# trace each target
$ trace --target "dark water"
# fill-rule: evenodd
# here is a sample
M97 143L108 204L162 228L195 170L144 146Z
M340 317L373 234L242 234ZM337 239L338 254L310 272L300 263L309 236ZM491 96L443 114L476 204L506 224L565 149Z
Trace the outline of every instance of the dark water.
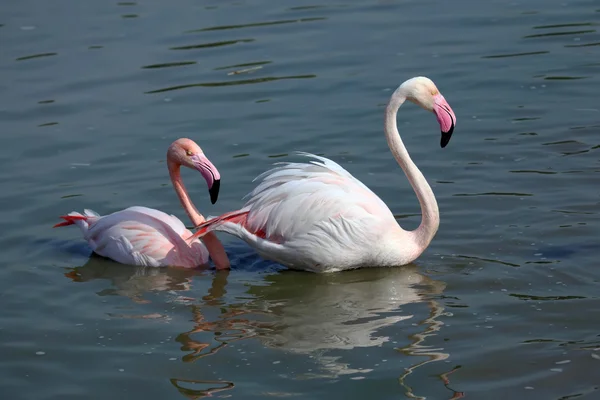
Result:
M598 98L600 64L599 1L347 1L326 3L297 1L176 1L103 2L22 0L5 3L0 14L0 182L1 259L0 272L0 394L6 399L196 399L204 397L324 399L393 399L404 398L543 399L600 398L599 249L600 109ZM203 182L191 171L183 174L200 211L213 215L236 208L253 185L252 178L295 150L321 153L335 160L368 185L389 205L406 229L419 224L419 204L389 152L382 134L383 107L396 85L417 74L432 78L455 110L459 121L451 144L441 151L436 119L411 104L400 110L399 127L412 156L431 182L440 205L442 224L428 251L413 265L405 268L360 270L324 276L290 271L259 258L244 243L222 236L234 264L231 272L134 269L93 257L76 228L51 229L59 214L88 207L105 214L134 204L154 207L184 217L169 182L164 159L168 144L183 135L197 140L224 175L219 203L211 207Z

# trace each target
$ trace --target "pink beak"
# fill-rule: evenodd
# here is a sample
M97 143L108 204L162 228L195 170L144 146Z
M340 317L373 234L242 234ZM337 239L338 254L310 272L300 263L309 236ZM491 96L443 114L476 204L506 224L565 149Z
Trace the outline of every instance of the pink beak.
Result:
M433 110L440 125L441 133L442 135L440 144L442 148L446 147L450 140L456 123L456 117L453 111L450 106L442 95L438 93L438 94L434 96L434 105Z
M212 204L215 204L218 198L219 191L220 187L220 174L217 169L205 155L200 153L201 154L196 154L191 157L193 163L196 168L202 175L207 183Z

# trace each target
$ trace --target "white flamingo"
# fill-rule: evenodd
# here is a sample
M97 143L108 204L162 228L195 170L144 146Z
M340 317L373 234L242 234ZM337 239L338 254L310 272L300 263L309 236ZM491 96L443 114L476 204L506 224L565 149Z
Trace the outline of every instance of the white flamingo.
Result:
M200 237L212 231L223 231L240 238L256 249L262 257L278 262L290 268L319 272L330 272L372 266L398 266L410 263L422 254L438 230L439 222L439 210L433 191L421 172L411 159L399 135L396 121L397 111L406 99L413 102L436 115L441 128L441 148L445 147L451 138L456 122L455 114L432 81L425 77L415 77L404 82L392 95L385 112L385 134L390 150L407 177L418 198L422 213L422 221L416 230L406 231L398 225L391 211L377 195L338 164L326 158L306 153L301 153L318 160L307 163L285 163L266 172L256 178L263 181L248 195L249 199L243 208L206 221L192 237Z
M53 227L67 226L75 224L79 227L85 239L95 253L124 264L155 267L174 266L193 268L207 264L210 256L218 269L229 269L229 261L221 243L214 234L202 238L203 243L197 239L190 239L193 233L186 228L182 221L176 217L151 208L135 206L102 217L93 211L85 209L83 214L73 212L60 217L66 221L57 224ZM182 138L172 142L167 152L167 165L172 183L183 207L194 225L202 223L206 220L193 205L181 178L180 169L182 165L199 171L207 182L212 204L217 201L220 184L220 175L217 169L204 154L202 150L193 140Z

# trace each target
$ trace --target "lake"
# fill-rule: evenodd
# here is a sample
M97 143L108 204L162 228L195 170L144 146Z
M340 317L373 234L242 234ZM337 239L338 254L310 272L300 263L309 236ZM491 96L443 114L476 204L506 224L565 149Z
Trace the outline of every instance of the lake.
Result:
M600 397L599 253L600 249L600 108L597 94L600 77L600 4L596 1L392 1L159 1L103 2L21 0L6 3L0 16L0 135L2 254L0 261L0 394L8 399L199 399L204 397L254 399L595 399ZM382 198L405 229L415 229L421 218L417 199L390 153L383 135L383 110L393 90L406 79L419 75L431 77L454 110L458 121L451 143L443 150L435 117L409 103L398 114L399 130L412 157L431 184L439 203L442 225L428 249L414 264L400 268L374 268L322 275L292 271L260 258L245 242L220 234L232 262L231 271L134 268L95 257L76 227L52 229L59 215L88 207L104 215L136 204L156 208L187 220L171 187L165 161L167 146L178 137L195 139L223 175L219 201L211 206L204 181L197 172L182 172L196 206L206 215L216 215L242 206L242 197L254 187L253 178L276 162L301 160L293 151L319 153L341 164Z

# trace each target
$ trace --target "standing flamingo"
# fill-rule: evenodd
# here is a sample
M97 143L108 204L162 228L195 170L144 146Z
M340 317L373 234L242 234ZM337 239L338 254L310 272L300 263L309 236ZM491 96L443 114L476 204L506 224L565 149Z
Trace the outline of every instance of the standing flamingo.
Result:
M415 77L404 82L392 95L385 112L385 134L390 150L407 177L418 198L422 212L422 221L415 231L407 231L402 229L385 203L367 187L338 164L326 158L306 153L300 153L318 160L307 163L285 163L256 177L263 180L249 195L249 199L243 208L206 221L191 238L200 237L212 231L223 231L240 238L256 249L261 256L280 263L290 268L319 272L330 272L372 266L398 266L410 263L422 254L436 233L439 225L439 210L433 191L420 171L411 159L399 135L396 121L397 111L406 99L435 114L441 128L441 148L448 144L456 124L456 116L433 82L425 77Z
M158 210L139 206L134 206L102 217L92 210L84 210L84 214L73 212L61 217L65 222L58 223L54 227L76 224L95 253L120 263L133 265L154 267L173 266L192 268L207 264L210 255L217 269L229 269L229 261L222 245L214 234L203 237L204 244L197 239L191 238L192 234L178 218ZM217 201L220 185L220 175L217 169L204 154L200 147L193 140L182 138L172 142L167 152L167 165L172 183L182 205L194 225L200 224L206 220L194 206L183 183L180 172L180 165L198 170L207 182L212 204Z

